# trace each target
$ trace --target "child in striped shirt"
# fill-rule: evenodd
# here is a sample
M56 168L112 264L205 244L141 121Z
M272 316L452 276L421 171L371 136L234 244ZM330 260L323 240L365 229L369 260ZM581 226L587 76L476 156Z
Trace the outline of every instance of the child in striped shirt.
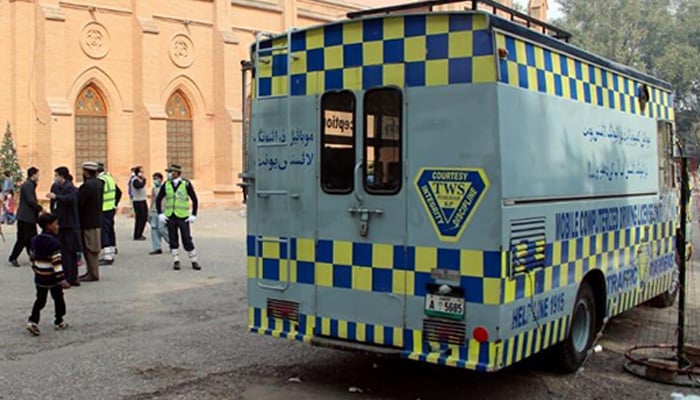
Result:
M54 326L56 330L65 330L68 326L63 320L66 310L63 294L63 289L69 287L62 268L61 245L57 237L58 227L57 216L47 213L39 216L38 223L42 229L42 233L31 240L32 267L35 275L36 299L26 329L34 336L40 336L39 322L40 314L46 303L49 292L53 299L55 307L55 315Z

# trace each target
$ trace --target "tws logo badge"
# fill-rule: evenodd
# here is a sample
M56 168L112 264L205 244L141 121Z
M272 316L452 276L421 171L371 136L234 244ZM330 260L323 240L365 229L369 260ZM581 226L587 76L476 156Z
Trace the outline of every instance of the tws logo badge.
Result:
M483 198L489 186L488 179L482 169L457 168L422 168L415 181L415 186L430 217L434 227L441 241L452 242L458 241L475 210Z

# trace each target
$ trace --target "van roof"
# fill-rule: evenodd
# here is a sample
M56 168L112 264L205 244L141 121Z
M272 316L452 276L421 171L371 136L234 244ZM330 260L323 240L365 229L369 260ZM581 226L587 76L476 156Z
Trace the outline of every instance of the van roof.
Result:
M495 7L494 11L504 9L511 13L511 21L496 14L477 9L471 9L467 11L431 11L434 6L458 2L465 2L465 0L431 0L423 2L411 3L401 5L371 9L347 14L349 19L293 30L292 35L334 25L341 25L354 22L358 20L365 21L411 15L422 15L441 14L445 15L468 14L485 15L489 21L489 28L503 31L540 45L580 59L626 76L668 92L672 92L672 85L667 82L633 68L592 53L568 43L571 34L565 31L489 0L466 0L474 5L481 4L486 4L490 7ZM272 40L283 38L287 34L278 34L260 42L260 50L272 47ZM256 49L254 44L250 50Z

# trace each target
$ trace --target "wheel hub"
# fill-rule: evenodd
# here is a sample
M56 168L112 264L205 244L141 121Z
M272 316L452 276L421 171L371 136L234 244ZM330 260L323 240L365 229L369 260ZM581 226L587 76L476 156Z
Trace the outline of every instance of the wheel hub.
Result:
M592 321L590 307L585 301L581 301L577 304L574 317L571 329L572 329L571 335L574 348L577 352L584 352L588 345L590 337L591 325Z

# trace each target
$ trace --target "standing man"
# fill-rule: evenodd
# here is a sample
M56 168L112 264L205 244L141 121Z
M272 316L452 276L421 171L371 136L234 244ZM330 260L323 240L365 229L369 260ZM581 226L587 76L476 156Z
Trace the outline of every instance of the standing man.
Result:
M78 191L78 209L82 238L83 252L85 256L87 267L87 273L79 278L82 281L99 281L99 255L101 248L101 239L103 195L103 182L97 178L98 165L94 162L86 162L82 164L84 182L80 187Z
M148 218L147 192L146 185L146 179L143 174L143 170L141 166L133 167L133 176L130 182L130 186L129 190L132 196L132 206L135 213L135 220L133 240L142 241L147 239L143 235L143 234Z
M37 203L36 189L39 178L39 170L34 167L30 167L27 172L28 178L22 185L20 191L20 202L17 214L18 225L17 228L17 240L9 259L10 264L15 267L21 267L17 260L23 249L26 249L29 255L31 241L37 234L36 222L38 216L43 207Z
M151 196L151 202L149 212L149 222L151 226L151 232L152 250L148 255L155 255L162 254L161 241L162 240L167 244L169 244L169 237L167 224L162 222L159 217L158 207L155 207L159 192L161 190L163 179L163 175L159 172L157 172L152 175L153 181L153 186Z
M78 190L72 182L72 178L67 167L63 166L54 169L55 175L54 185L57 188L46 195L52 202L52 211L58 218L59 227L58 234L58 238L61 244L61 257L65 277L70 286L80 286L78 275L78 254L81 249L81 243L80 226L78 214Z
M167 223L170 242L170 250L174 260L173 269L180 270L179 246L178 232L182 237L183 248L187 251L194 270L201 271L190 230L190 224L195 222L198 206L198 200L191 182L181 177L182 167L173 163L166 171L168 172L168 181L162 186L156 199L156 205L159 216L159 220L163 223ZM165 200L165 206L163 210L163 200ZM192 204L190 213L190 200Z
M114 259L116 252L116 243L115 220L116 210L122 195L122 193L111 174L105 171L104 164L100 162L98 165L98 177L103 183L102 225L101 238L101 245L103 252L103 257L100 261L100 265L113 265Z

